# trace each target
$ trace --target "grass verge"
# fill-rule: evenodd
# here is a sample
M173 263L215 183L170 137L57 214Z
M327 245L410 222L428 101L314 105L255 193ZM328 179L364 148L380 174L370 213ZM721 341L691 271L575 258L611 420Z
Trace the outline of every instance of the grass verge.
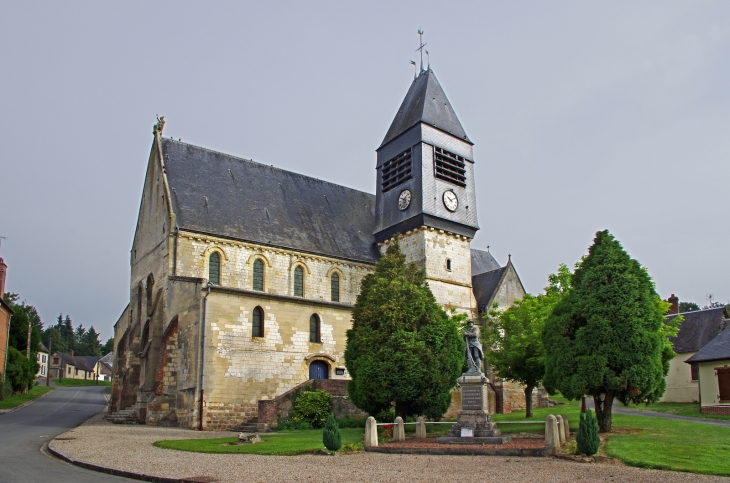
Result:
M0 409L3 410L12 409L20 405L33 400L52 390L52 387L40 386L33 386L33 388L25 394L6 397L4 400L0 401Z
M700 412L700 407L699 403L655 403L647 405L642 404L629 406L630 409L643 411L644 410L653 411L680 416L730 421L730 415L710 414L704 414Z
M294 455L313 452L324 448L322 441L322 429L275 433L259 435L264 439L262 443L247 445L231 445L237 441L236 437L228 438L206 439L166 440L154 442L154 446L162 448L205 453L280 455ZM363 429L357 428L341 430L343 447L347 445L352 445L362 441L364 433Z
M678 421L652 417L614 414L612 422L613 431L605 436L604 448L608 456L614 457L631 466L725 476L730 476L730 428L718 427L700 423ZM575 402L567 403L564 399L551 397L561 403L554 407L534 409L534 418L526 419L524 410L511 413L494 415L495 421L545 421L548 414L560 414L568 417L571 431L577 431L579 420L579 404ZM533 430L543 432L545 426L498 424L498 428L504 433Z
M92 380L76 379L65 378L61 380L53 380L52 382L58 386L65 387L93 386L97 386L101 387L106 386L110 386L112 382L106 381L96 381Z

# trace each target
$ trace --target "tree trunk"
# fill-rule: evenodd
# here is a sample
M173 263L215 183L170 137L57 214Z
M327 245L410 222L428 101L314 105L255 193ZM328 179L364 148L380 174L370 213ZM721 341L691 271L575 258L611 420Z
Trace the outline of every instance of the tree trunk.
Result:
M533 417L533 409L532 394L534 387L533 385L527 385L525 388L526 413L526 418L530 418Z
M612 407L614 399L614 395L611 391L607 393L595 394L593 395L595 411L600 433L606 433L611 431L612 427Z
M408 412L408 406L409 406L407 401L396 401L395 412L395 416L400 416L403 420L405 423Z

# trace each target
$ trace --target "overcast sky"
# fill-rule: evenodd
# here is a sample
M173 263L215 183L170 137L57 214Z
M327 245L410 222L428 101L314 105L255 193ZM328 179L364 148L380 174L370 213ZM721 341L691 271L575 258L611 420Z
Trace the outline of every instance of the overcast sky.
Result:
M597 230L609 229L654 278L659 294L705 304L708 292L723 303L730 299L728 198L730 147L730 2L452 2L412 2L68 2L3 2L0 6L0 235L4 237L0 251L9 267L6 287L37 307L47 326L61 312L87 327L94 325L105 340L129 299L129 256L156 114L166 116L165 136L375 193L375 154L413 78L419 27L424 29L432 66L475 147L479 230L472 246L490 249L502 265L510 253L527 291L539 292L560 263L574 264L588 249Z

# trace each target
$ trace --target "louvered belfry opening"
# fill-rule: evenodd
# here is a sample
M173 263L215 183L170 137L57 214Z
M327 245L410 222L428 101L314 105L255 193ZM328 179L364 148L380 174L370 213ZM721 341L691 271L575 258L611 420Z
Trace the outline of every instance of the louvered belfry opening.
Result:
M466 179L465 158L438 147L434 147L434 169L435 177L457 185L462 187L466 187Z
M220 256L217 252L213 252L209 258L209 282L215 285L220 285Z
M408 149L400 153L383 164L382 169L382 189L384 193L404 182L412 177L411 163L412 157L410 147Z
M260 259L256 259L253 264L253 290L260 291L264 291L264 267L263 263Z

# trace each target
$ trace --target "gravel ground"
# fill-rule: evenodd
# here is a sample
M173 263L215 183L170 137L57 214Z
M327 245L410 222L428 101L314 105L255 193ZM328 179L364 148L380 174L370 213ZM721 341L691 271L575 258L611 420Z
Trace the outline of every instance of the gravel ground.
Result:
M212 482L382 482L441 482L445 481L474 482L494 481L523 483L532 481L547 482L599 481L604 482L730 482L730 478L712 477L686 473L646 470L614 464L586 464L551 458L511 458L488 456L431 456L395 455L361 452L352 454L283 456L237 455L212 455L162 449L152 446L154 440L231 437L231 432L198 432L187 430L141 426L114 425L101 419L101 413L75 429L65 433L51 443L55 450L73 459L103 466L149 475L181 478L206 477Z

